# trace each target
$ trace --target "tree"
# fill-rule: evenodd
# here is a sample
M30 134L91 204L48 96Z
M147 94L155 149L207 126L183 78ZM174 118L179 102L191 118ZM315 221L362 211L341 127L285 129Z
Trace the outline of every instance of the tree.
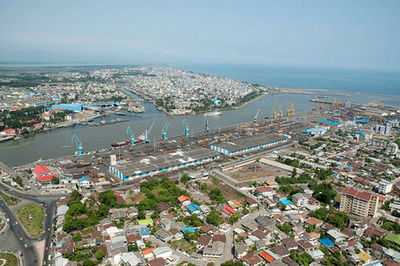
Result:
M185 173L186 174L182 174L181 178L180 182L181 180L181 183L187 184L190 178L189 174Z
M229 222L232 224L238 221L240 217L240 215L237 211L236 213L232 214L229 219Z
M100 261L101 260L102 260L104 256L105 258L105 254L102 252L104 251L98 250L95 254L96 259Z
M59 178L55 176L53 176L51 182L51 183L55 185L59 184Z
M333 189L331 184L330 183L322 182L324 183L318 184L316 186L313 195L313 197L322 202L328 204L334 199L337 194L337 192Z
M101 192L99 196L99 201L107 206L109 206L111 208L116 206L117 204L116 200L116 196L113 191L109 190L106 191L102 192Z
M206 218L206 222L215 226L219 226L219 225L221 222L221 218L218 213L219 212L213 211L209 213Z
M228 261L227 261L221 264L221 266L242 266L245 264L241 263L243 262L230 260Z

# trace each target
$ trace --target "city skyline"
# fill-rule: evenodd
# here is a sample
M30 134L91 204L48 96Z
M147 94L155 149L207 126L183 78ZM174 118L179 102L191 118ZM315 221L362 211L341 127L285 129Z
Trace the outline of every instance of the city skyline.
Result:
M400 59L396 49L400 43L400 37L395 32L400 19L397 15L400 8L399 2L355 1L350 3L343 1L293 1L289 2L255 1L250 5L246 3L221 1L217 3L204 1L200 3L186 3L182 1L165 2L157 1L151 3L119 1L97 1L58 3L43 1L32 3L28 1L12 2L2 1L1 6L0 28L2 33L0 37L0 62L5 63L93 64L162 64L207 63L290 66L367 69L400 71Z

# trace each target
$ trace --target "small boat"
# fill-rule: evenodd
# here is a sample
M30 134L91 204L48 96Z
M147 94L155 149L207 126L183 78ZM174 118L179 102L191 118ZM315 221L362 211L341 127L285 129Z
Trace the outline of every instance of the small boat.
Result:
M221 112L217 111L212 111L214 112L208 112L203 115L205 116L217 116L221 115Z

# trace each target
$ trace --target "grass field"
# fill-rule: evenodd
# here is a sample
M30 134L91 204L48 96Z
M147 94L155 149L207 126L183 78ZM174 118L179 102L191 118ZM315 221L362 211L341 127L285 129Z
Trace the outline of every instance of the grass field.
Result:
M0 253L0 265L15 266L19 265L18 264L18 261L15 255L14 255L10 253ZM5 259L5 264L3 263Z
M17 211L17 215L19 220L24 227L27 233L31 238L35 238L40 236L43 230L44 218L44 210L42 206L34 204L30 204L20 208Z
M10 196L0 191L0 197L2 197L4 201L5 201L7 205L12 206L18 204L21 200L17 198L13 197Z

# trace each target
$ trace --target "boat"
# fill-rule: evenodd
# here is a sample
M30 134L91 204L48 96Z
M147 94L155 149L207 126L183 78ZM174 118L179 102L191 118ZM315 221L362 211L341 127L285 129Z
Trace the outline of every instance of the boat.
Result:
M127 139L127 140L119 142L111 143L111 147L117 147L126 146L131 144L129 139ZM144 140L144 136L142 135L140 136L136 139L134 140L134 144L138 144L143 142Z
M214 112L208 112L203 115L205 116L217 116L221 115L221 112L217 111L212 111Z

